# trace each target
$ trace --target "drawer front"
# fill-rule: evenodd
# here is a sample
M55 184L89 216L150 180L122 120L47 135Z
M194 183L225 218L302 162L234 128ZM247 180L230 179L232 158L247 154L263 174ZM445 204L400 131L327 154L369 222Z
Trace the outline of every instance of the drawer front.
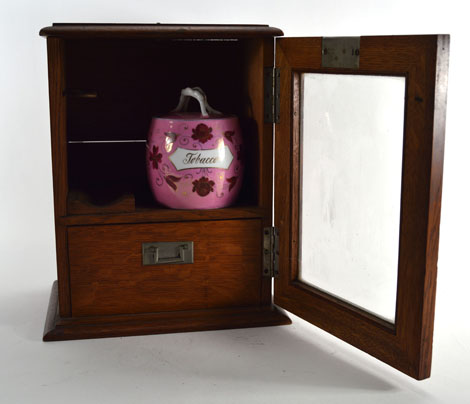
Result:
M72 315L79 316L139 313L259 305L261 301L262 245L262 228L261 219L213 221L179 223L112 225L68 227L68 236ZM193 263L165 263L158 265L143 265L143 243L184 242L193 241Z

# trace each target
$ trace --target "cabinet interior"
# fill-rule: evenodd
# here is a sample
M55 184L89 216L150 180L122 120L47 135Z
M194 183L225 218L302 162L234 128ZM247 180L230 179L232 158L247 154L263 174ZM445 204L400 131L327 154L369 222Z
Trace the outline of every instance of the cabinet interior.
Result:
M153 116L164 115L177 106L181 88L199 86L205 91L210 104L216 109L239 117L244 143L245 172L242 189L236 205L240 207L260 207L268 201L262 202L261 149L271 145L272 139L264 139L263 78L265 39L229 39L221 40L171 39L151 40L114 39L68 39L65 44L65 92L67 108L67 150L68 186L67 215L130 212L144 210L166 209L154 201L147 181L145 155L147 133ZM193 100L189 109L196 111L200 106Z

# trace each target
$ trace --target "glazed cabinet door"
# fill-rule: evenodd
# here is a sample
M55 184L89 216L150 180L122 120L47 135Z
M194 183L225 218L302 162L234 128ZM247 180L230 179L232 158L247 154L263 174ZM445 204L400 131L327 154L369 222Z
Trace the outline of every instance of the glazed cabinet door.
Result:
M438 249L444 137L449 36L415 36L338 38L281 38L276 41L276 67L279 73L280 118L275 131L275 225L279 230L279 275L275 280L274 303L417 379L423 379L430 376Z

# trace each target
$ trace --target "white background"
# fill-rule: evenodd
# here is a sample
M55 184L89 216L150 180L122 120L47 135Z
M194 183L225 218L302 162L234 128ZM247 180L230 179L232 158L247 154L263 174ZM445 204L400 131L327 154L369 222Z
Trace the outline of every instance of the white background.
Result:
M98 1L8 1L0 0L0 382L0 403L131 403L184 403L188 402L215 403L304 403L469 403L470 328L468 324L469 242L469 107L468 94L469 88L468 15L458 1L284 1L127 1L114 0ZM169 22L192 23L265 23L282 28L287 36L312 36L451 33L451 46L445 165L434 348L433 374L430 380L417 382L297 318L291 326L270 328L53 343L40 342L51 283L56 278L53 221L46 57L46 42L37 35L40 28L53 22Z

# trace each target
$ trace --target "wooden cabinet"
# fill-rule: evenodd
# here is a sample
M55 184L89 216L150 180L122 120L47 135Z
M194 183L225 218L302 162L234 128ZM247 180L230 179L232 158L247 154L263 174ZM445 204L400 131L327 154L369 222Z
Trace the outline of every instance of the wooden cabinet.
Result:
M58 281L54 283L43 340L58 340L286 324L291 322L278 306L285 308L417 379L429 377L430 371L441 190L448 50L448 36L368 37L330 40L323 38L279 38L283 31L268 26L71 24L55 24L40 31L47 38ZM306 74L399 77L404 84L401 184L399 200L396 312L392 320L384 319L363 307L302 280L299 274L302 216L302 186L302 134L305 115L302 78ZM145 171L145 140L152 115L172 109L181 88L198 85L205 89L214 107L238 115L244 138L246 169L240 197L233 207L214 210L171 210L158 205L150 194ZM150 242L193 242L192 262L144 266L143 245Z

